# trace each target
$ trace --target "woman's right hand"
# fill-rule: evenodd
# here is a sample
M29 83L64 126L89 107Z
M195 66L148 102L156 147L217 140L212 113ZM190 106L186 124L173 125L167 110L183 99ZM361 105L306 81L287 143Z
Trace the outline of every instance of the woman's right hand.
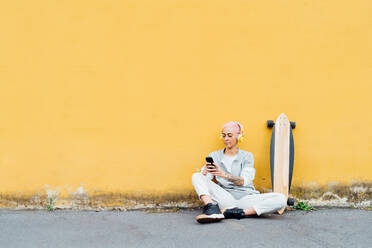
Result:
M206 168L206 166L204 166L202 170L202 174L205 176L206 176L208 172Z
M212 166L210 162L209 164L208 161L204 166L202 172L202 173L205 177L209 172L209 168L208 167Z

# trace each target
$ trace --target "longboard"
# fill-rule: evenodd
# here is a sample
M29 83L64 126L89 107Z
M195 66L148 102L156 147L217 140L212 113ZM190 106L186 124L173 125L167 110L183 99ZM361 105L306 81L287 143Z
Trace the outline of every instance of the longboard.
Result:
M294 147L293 134L292 129L294 129L296 125L295 122L289 122L289 121L286 115L284 113L280 114L275 123L271 120L267 120L267 126L270 128L274 127L272 133L270 147L270 162L271 176L272 188L273 192L283 193L287 198L287 205L294 205L294 202L293 198L288 198L289 193L291 185L293 172L294 154ZM277 212L282 215L286 208L285 206L284 208Z

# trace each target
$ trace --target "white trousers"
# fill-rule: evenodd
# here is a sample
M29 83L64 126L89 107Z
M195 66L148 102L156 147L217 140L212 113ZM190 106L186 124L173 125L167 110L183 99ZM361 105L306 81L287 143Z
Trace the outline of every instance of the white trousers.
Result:
M200 195L209 195L212 199L218 203L221 209L225 208L236 207L243 209L247 209L252 207L256 212L258 216L265 213L271 213L281 209L286 206L287 199L283 194L279 193L268 193L247 195L237 200L227 191L217 184L212 181L206 176L202 175L202 173L194 173L192 177L192 183L200 199Z

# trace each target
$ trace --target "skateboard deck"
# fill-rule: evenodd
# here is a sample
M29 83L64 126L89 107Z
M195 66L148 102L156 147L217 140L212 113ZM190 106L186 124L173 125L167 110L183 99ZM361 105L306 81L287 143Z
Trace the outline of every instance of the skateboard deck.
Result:
M274 127L272 133L270 147L270 160L271 176L272 188L273 192L282 193L287 197L287 204L292 206L294 202L292 198L288 198L289 192L290 190L293 172L294 152L294 145L292 129L296 126L294 122L290 123L286 115L283 113L280 114L275 123L272 121L267 122L268 127ZM286 208L283 208L277 212L282 215Z

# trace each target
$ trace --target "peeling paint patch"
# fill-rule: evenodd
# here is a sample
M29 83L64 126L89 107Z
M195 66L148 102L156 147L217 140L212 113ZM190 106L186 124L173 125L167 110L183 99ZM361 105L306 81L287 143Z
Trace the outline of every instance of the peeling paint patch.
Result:
M297 200L302 201L306 201L312 205L317 206L345 207L365 208L371 205L372 196L372 192L369 190L372 186L372 182L360 182L349 185L341 185L336 183L330 184L326 186L308 188L308 187L294 187L291 193Z
M369 189L368 187L356 186L350 188L352 192L353 191L355 193L364 193L368 191Z
M80 186L77 190L77 193L80 194L85 194L83 187L84 186Z
M196 208L202 206L194 190L183 190L165 193L155 192L111 192L95 191L89 192L81 186L74 191L70 191L66 196L61 195L58 187L53 189L46 185L43 192L27 193L0 193L0 208L21 209L46 209L48 199L52 198L55 203L55 209L68 209L91 210L99 211L106 210L114 210L123 211L141 209L166 209L189 208ZM320 186L313 184L300 187L293 187L290 194L298 201L305 201L314 206L345 207L350 207L363 208L367 209L372 207L372 182L361 182L348 185L341 185L336 183ZM262 193L270 192L272 189L263 188L259 189Z
M178 208L190 208L199 207L200 203L194 191L192 190L181 191L176 193L140 192L122 192L118 193L108 192L94 192L89 194L81 187L74 192L70 192L68 196L63 197L55 190L48 188L43 192L38 192L33 195L31 194L12 194L0 193L0 208L21 209L46 209L48 199L52 198L55 202L55 209L96 210L94 211L111 210L117 210L121 211L141 209L152 209L159 208L163 209Z

